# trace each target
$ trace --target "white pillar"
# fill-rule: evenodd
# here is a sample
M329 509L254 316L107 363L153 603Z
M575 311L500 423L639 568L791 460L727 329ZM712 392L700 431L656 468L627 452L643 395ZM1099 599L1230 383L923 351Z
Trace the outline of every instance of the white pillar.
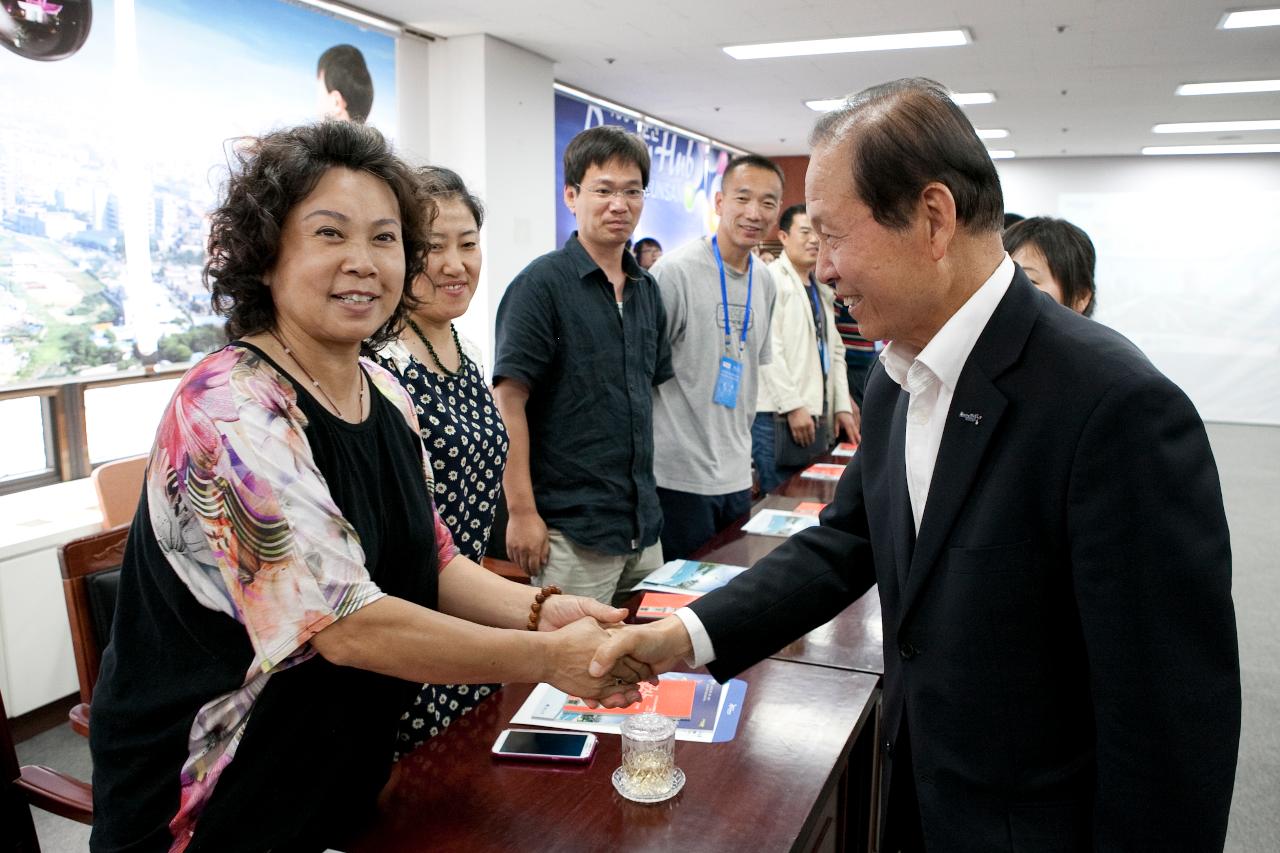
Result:
M395 141L397 153L416 165L428 162L430 147L430 112L427 108L430 75L429 68L431 52L437 45L415 37L403 36L396 43L396 82L398 135Z
M429 162L456 170L484 203L487 218L482 233L483 267L479 287L468 312L456 325L481 348L489 373L493 365L494 317L505 286L529 261L555 247L555 209L560 193L555 181L553 64L550 60L484 33L440 40L430 45L426 97ZM422 149L417 138L422 102L409 93L401 97L401 125L408 155ZM409 86L402 76L399 89L422 96L421 86Z

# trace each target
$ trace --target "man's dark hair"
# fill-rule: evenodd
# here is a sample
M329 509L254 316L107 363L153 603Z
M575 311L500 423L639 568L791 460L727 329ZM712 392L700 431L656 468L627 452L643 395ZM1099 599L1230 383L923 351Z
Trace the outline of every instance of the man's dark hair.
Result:
M805 204L799 203L790 206L783 211L779 220L779 227L780 231L789 233L794 220L797 215L803 214L807 214L807 209Z
M615 159L638 167L641 173L642 186L648 187L650 168L650 156L647 148L639 137L626 131L620 127L604 125L585 130L577 134L566 147L563 157L565 186L579 187L588 169L593 166L600 167Z
M478 230L483 225L484 217L483 206L478 198L469 191L461 177L453 171L444 167L434 166L428 166L418 169L417 175L421 185L423 194L437 202L456 199L464 204L472 214Z
M338 90L345 101L348 115L352 121L364 124L372 108L374 93L371 76L361 51L352 45L344 44L331 47L322 53L317 63L317 75L322 75L327 92Z
M312 192L329 168L343 168L365 172L385 182L397 198L406 266L401 299L388 321L369 338L375 346L396 337L405 316L417 306L410 285L423 269L426 231L435 213L434 201L423 197L411 168L394 154L382 134L372 127L345 122L327 121L236 141L230 175L221 204L211 212L208 251L202 278L210 291L212 310L226 318L226 335L231 340L274 329L277 317L271 289L262 280L277 262L283 224L290 211Z
M662 250L661 244L654 238L648 237L637 240L632 248L633 253L637 258L646 248L651 248L660 251Z
M726 165L721 181L722 188L728 184L728 180L732 173L740 168L751 167L773 172L778 177L780 184L785 186L785 178L782 169L771 159L755 154L744 154L732 157Z
M971 232L996 231L1003 229L1003 199L999 177L991 157L962 110L955 104L946 88L927 78L906 78L871 87L849 97L842 106L818 119L810 138L813 146L852 141L852 167L855 192L880 224L897 230L907 227L924 187L933 181L947 186L955 201L957 221Z
M1003 219L1003 227L1006 229L1019 222L1027 218L1020 214L1012 212L1005 212Z
M1036 247L1045 258L1050 272L1061 289L1064 304L1073 308L1083 302L1082 314L1092 316L1095 307L1096 287L1094 276L1096 261L1095 247L1086 232L1066 220L1047 217L1031 217L1016 223L1003 233L1004 249L1011 253L1028 244Z

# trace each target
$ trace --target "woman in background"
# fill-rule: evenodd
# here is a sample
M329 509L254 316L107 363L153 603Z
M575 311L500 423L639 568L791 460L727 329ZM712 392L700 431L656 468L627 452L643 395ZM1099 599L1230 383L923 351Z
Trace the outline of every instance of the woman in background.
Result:
M1021 267L1035 286L1048 294L1058 302L1085 316L1092 316L1096 300L1096 287L1094 279L1096 252L1088 235L1080 228L1065 220L1046 217L1031 217L1014 223L1003 234L1004 247Z
M418 305L410 314L400 335L374 356L377 362L395 374L415 404L419 430L432 461L436 506L461 553L478 563L484 558L500 494L508 447L507 433L486 383L478 348L456 330L452 322L465 314L477 288L482 260L480 238L484 208L456 173L441 167L426 167L418 172L419 183L437 211L430 229L425 269L412 284ZM400 723L398 751L405 754L486 698L497 685L425 685Z

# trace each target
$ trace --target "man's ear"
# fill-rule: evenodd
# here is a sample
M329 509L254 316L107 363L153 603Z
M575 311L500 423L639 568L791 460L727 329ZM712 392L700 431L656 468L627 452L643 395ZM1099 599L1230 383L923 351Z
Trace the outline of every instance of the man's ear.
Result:
M717 216L718 217L722 216L722 205L724 196L723 191L716 191L714 198L714 209Z
M340 90L334 89L330 94L334 99L336 115L341 121L351 121L347 102Z
M568 210L576 216L576 208L577 192L572 185L566 184L563 190L563 200Z
M957 223L955 201L948 187L938 182L929 182L921 192L920 207L925 218L933 260L938 261L945 257L948 248L955 234Z
M325 111L325 117L334 120L349 120L349 116L347 110L347 101L339 89L333 89L328 91L324 97Z

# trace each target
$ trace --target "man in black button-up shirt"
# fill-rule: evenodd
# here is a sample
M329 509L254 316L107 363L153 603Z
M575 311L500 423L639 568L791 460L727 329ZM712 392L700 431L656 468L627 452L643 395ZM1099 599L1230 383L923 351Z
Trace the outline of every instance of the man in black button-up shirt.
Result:
M503 483L510 516L506 535L507 555L540 583L608 602L662 563L658 538L662 523L653 471L652 387L673 376L661 296L652 276L624 249L642 213L650 156L640 139L616 127L596 127L579 134L566 149L564 198L579 226L563 247L534 260L509 285L498 308L495 396L512 441Z

